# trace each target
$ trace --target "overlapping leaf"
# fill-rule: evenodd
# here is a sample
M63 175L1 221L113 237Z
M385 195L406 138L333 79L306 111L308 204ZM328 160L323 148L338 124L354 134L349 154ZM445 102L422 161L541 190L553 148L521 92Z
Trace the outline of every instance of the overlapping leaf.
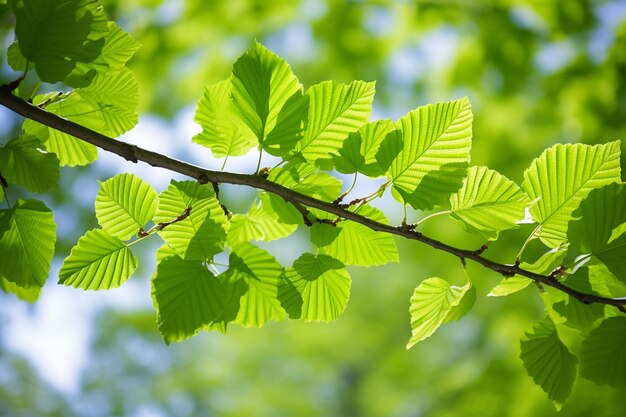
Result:
M102 228L110 234L123 240L128 240L140 230L154 216L157 205L157 194L152 187L134 174L119 174L100 184L95 203L95 210L98 221Z
M180 256L187 260L208 260L224 249L228 222L212 188L190 181L177 182L173 180L168 188L160 194L157 211L154 217L154 223L164 223L171 222L185 213L187 209L191 208L188 216L167 226L159 232L164 241L178 252Z
M533 379L548 395L559 411L563 403L570 395L577 376L578 359L568 349L560 339L551 318L546 317L527 332L521 340L521 352L520 356L528 373Z
M404 202L417 209L425 210L439 204L460 188L469 163L472 134L472 115L471 106L467 97L455 101L423 106L409 112L397 122L397 132L395 137L389 137L381 144L377 157L380 165L386 169L387 177L393 182L394 190Z
M597 328L592 331L583 343L580 356L581 358L581 376L594 382L601 385L609 385L617 387L622 387L626 386L626 349L623 348L626 344L626 318L621 316L606 319Z
M399 258L397 249L393 238L390 234L374 231L362 224L350 221L344 221L334 225L315 223L311 229L311 240L323 252L341 261L347 265L356 265L363 266L382 265L392 262L398 262ZM361 206L357 213L380 223L387 223L387 219L381 211L371 206Z
M30 289L36 287L42 287L47 279L56 241L56 227L52 212L39 200L19 200L11 210L0 210L0 252L2 261L0 263L0 276L22 288Z
M517 227L517 222L524 218L524 211L530 200L516 184L500 174L485 167L475 167L468 169L467 176L463 181L462 188L450 197L451 209L451 216L460 221L469 231L478 233L490 240L496 239L500 231Z
M137 267L137 259L124 242L100 229L92 229L80 238L78 242L64 262L59 273L59 283L70 286L87 290L97 290L115 288L120 286L130 277Z
M325 172L320 172L315 166L305 163L301 163L296 160L293 160L281 167L273 169L269 174L268 179L295 191L327 201L332 201L340 195L342 188L342 184L340 180Z
M4 147L0 147L0 171L7 181L11 184L23 185L29 190L33 192L43 192L58 185L60 173L58 158L53 154L40 151L41 145L38 139L28 134L24 134L8 142Z
M303 96L302 86L286 62L258 42L235 62L231 79L233 104L241 119L254 134L258 140L259 146L270 154L280 156L289 152L300 138L306 102Z
M377 162L376 155L383 140L395 130L395 124L389 119L369 123L363 126L357 131L349 134L348 138L343 143L342 148L338 150L338 155L333 156L334 164L337 171L347 174L359 172L370 177L377 177L386 174Z
M534 220L538 222L539 226L535 235L549 247L557 246L566 239L568 222L572 219L572 212L577 208L581 201L591 190L611 183L620 181L620 147L619 142L613 142L602 145L564 144L558 144L544 151L540 157L534 160L524 174L523 188L531 199L538 199L537 203L531 207L530 212Z
M309 100L309 105L307 126L303 137L298 143L295 149L306 161L328 168L332 165L332 155L339 151L349 134L356 131L368 121L370 116L375 89L375 84L361 81L354 81L348 85L333 81L325 81L309 88L306 94Z
M186 261L177 256L171 256L160 261L152 281L152 295L158 314L158 326L161 334L166 343L180 341L193 336L203 327L218 319L224 310L225 287L219 283L215 276L208 271L201 261Z
M15 295L21 300L26 301L32 303L36 301L39 297L41 293L41 287L37 287L23 288L1 276L0 277L0 289L6 293L10 293Z
M38 74L42 81L53 83L63 80L76 66L80 62L90 62L97 58L100 54L109 31L106 18L101 5L95 0L68 0L64 1L48 0L29 1L25 0L18 0L12 3L16 21L15 31L19 42L19 46L22 54L29 62L34 63Z
M411 320L412 336L407 344L406 348L409 349L417 343L429 337L444 323L450 321L457 320L472 307L473 302L468 302L462 303L463 299L466 295L472 286L469 282L462 287L452 286L446 281L440 278L434 277L425 280L416 288L411 300L410 310ZM475 300L475 294L470 293L469 298ZM455 309L461 310L455 313Z
M279 298L283 307L292 319L302 319L306 321L332 321L339 317L345 308L349 297L351 283L351 279L343 264L339 261L327 255L314 255L306 252L296 260L291 268L286 269L283 275L283 281L279 289Z

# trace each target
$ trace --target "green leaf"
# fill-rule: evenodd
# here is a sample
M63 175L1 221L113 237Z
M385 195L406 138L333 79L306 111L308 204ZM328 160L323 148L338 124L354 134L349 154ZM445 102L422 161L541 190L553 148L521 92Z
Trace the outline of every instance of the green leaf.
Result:
M475 303L477 295L475 287L468 282L469 288L463 296L459 304L452 307L452 308L444 320L443 324L460 320L464 316L471 310Z
M202 128L202 132L193 137L193 141L210 149L216 158L244 155L257 144L257 139L254 134L241 120L232 108L231 91L231 83L228 79L206 87L203 97L198 102L194 119Z
M357 131L349 134L348 139L343 142L343 146L333 158L335 167L341 173L348 174L358 172L370 177L377 177L385 174L377 162L376 155L383 140L395 130L395 124L390 120L380 120L363 126Z
M620 182L620 146L618 141L602 145L558 144L544 151L540 157L534 160L524 174L523 188L531 199L538 199L537 203L530 208L530 212L534 220L540 223L534 237L540 238L543 243L550 247L557 246L566 239L568 223L572 218L572 213L591 190L615 182Z
M277 156L286 155L294 146L300 137L305 106L302 87L289 66L285 61L259 43L255 43L253 47L235 62L231 79L233 104L246 126L250 128L258 140L260 147L269 153Z
M527 332L521 340L521 352L520 356L528 373L539 386L547 393L549 398L553 401L557 410L561 409L563 403L570 395L577 376L578 359L568 349L560 339L551 318L546 317Z
M581 376L597 384L604 385L609 385L617 387L622 387L626 386L626 348L626 317L619 316L606 319L597 328L592 331L583 343L580 355L581 359Z
M463 313L470 309L466 306L473 303L463 304L459 311L455 313L454 308L461 305L463 298L471 287L471 283L468 283L462 287L452 286L446 281L440 278L434 277L425 280L416 288L412 297L410 307L412 336L405 348L409 349L417 343L429 337L444 323L461 317ZM475 298L475 294L472 296L470 292L469 299Z
M567 235L573 249L580 253L591 254L604 263L607 267L617 278L626 283L626 266L624 262L624 254L626 254L626 235L619 235L624 230L620 227L626 222L626 185L614 183L591 191L573 214L574 218L569 224Z
M140 230L155 214L157 205L157 194L152 187L134 174L119 174L101 183L95 202L95 211L98 222L106 232L122 240L128 240Z
M23 56L20 50L18 41L14 41L7 50L7 62L12 69L17 72L22 72L26 71L27 61Z
M263 193L260 197L260 204L254 203L253 206L247 214L236 214L230 220L231 225L228 232L227 241L228 245L232 247L241 242L248 242L252 240L261 241L270 241L282 238L291 235L296 229L298 225L292 224L284 223L273 210L267 194Z
M25 186L29 191L41 193L58 185L60 175L59 162L57 158L54 154L46 153L39 150L42 146L38 139L28 134L24 134L8 142L4 147L0 147L0 171L9 183L21 185Z
M302 319L306 321L332 321L339 317L345 308L349 297L351 283L351 279L343 264L339 261L327 255L314 255L306 252L296 260L291 268L286 269L282 277L283 281L279 289L279 298L283 307L292 319Z
M79 239L77 244L72 249L71 253L64 261L59 274L59 283L69 286L86 290L96 290L116 288L122 284L130 277L137 267L137 259L124 242L100 229L92 229Z
M246 242L233 248L229 260L229 269L225 274L231 284L241 279L246 283L247 290L242 292L239 301L239 307L234 322L245 326L253 326L260 327L270 320L281 320L285 318L285 313L278 299L278 290L283 270L282 266L267 252Z
M496 297L507 296L514 293L518 292L524 289L530 285L533 281L531 279L521 276L515 276L513 277L501 279L503 280L487 294L491 297Z
M524 211L530 202L529 198L525 194L516 184L497 172L484 167L475 166L468 169L467 176L463 181L461 189L450 197L451 209L451 216L459 221L468 231L480 234L485 238L491 240L497 239L500 231L517 227L520 220L524 218Z
M269 174L268 179L295 191L304 194L327 201L333 201L342 193L342 184L340 180L325 172L320 172L315 166L304 163L299 163L297 160L293 160L281 167L273 169Z
M470 159L470 151L472 136L472 111L468 98L463 98L455 101L423 106L409 112L398 121L396 137L389 137L381 144L377 158L382 167L388 167L387 176L393 183L394 189L404 202L417 209L423 210L430 209L435 205L439 204L460 188Z
M104 72L112 70L121 70L137 51L141 45L131 36L113 22L108 20L107 25L109 31L101 52L95 60L87 63L78 63L76 67L83 68L93 68L100 72Z
M0 277L0 289L6 293L10 293L14 294L21 300L31 303L35 302L39 298L41 291L41 287L23 288L1 276Z
M22 288L29 289L43 286L48 276L50 265L54 252L56 237L56 227L53 214L40 200L18 200L17 204L11 210L0 210L0 266L0 276Z
M178 254L186 260L196 260L203 261L212 259L214 255L221 252L224 248L228 222L212 188L192 181L171 181L169 188L160 194L158 206L154 219L155 223L165 223L173 221L183 214L187 208L192 207L189 216L165 227L159 233L165 242L178 252Z
M163 259L159 263L152 281L152 295L158 314L158 327L161 334L166 343L181 341L194 335L203 327L218 319L223 312L224 308L225 289L200 261L187 261L175 256Z
M315 223L311 228L311 240L323 252L341 261L347 265L356 265L363 266L382 265L392 262L398 262L399 258L397 249L392 236L386 233L374 231L364 225L350 221L343 221L334 226L327 224ZM362 206L357 210L359 214L378 222L388 224L387 219L381 211L371 206Z
M330 168L332 164L332 155L337 153L350 133L354 132L369 121L375 89L375 83L371 82L355 81L348 85L333 81L324 81L309 88L306 94L309 100L308 120L306 129L303 137L298 143L295 149L306 161Z
M94 0L68 0L64 1L50 0L18 0L13 3L13 8L16 19L15 31L22 54L28 61L35 64L38 75L42 81L53 83L63 80L76 66L77 62L91 62L100 55L107 35L109 31L102 7Z

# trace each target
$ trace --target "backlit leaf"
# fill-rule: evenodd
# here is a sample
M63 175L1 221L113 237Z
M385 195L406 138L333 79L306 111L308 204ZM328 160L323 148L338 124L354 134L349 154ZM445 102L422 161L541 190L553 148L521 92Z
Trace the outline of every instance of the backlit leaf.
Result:
M24 134L8 142L4 147L0 147L0 171L7 181L11 184L24 185L29 191L36 192L43 192L58 185L60 173L58 159L54 154L43 152L39 149L43 147L38 139L28 134Z
M588 337L584 340L580 354L581 360L581 376L592 381L597 384L604 385L609 385L617 387L622 387L626 386L626 348L626 317L619 316L606 319L596 329L592 330Z
M377 177L386 174L380 167L376 158L376 155L383 140L391 133L395 130L395 124L390 120L380 120L362 126L358 131L349 134L348 138L343 142L343 146L333 158L335 167L339 172L347 174L359 172L370 177Z

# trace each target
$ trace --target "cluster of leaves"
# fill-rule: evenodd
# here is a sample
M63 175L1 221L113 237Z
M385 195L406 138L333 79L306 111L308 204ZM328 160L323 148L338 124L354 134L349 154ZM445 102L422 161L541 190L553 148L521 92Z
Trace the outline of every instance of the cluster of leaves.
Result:
M370 121L375 83L324 81L305 90L285 61L258 43L236 61L230 78L207 87L197 106L195 120L203 129L192 141L209 148L218 159L241 156L256 148L260 160L255 174L298 193L342 207L377 223L387 224L385 215L369 203L389 190L402 207L448 215L468 231L491 241L523 222L537 224L527 241L540 239L547 252L534 262L522 262L523 247L516 262L525 270L545 275L583 293L612 298L626 296L626 271L620 258L626 246L626 192L620 178L620 143L555 145L545 151L526 169L521 187L488 167L470 166L473 116L468 98L418 107L397 120ZM138 265L131 246L157 233L163 241L152 280L152 293L161 334L167 343L184 340L205 329L225 332L229 323L260 327L270 320L330 321L336 319L346 307L352 283L346 265L372 266L400 260L392 236L320 210L292 203L272 193L259 192L247 213L232 214L218 199L219 185L175 180L160 194L136 175L121 174L101 183L94 209L101 228L85 232L59 270L59 283L87 290L116 288L128 280ZM41 82L66 84L69 91L30 96L32 103L50 112L114 138L136 125L137 85L125 65L139 46L128 34L106 19L96 0L40 1L16 0L11 3L16 19L16 41L7 51L10 66L25 73L34 68ZM5 194L10 185L24 186L30 192L41 193L58 184L59 166L87 165L97 157L96 147L32 120L25 120L22 134L0 148L1 196L9 207L0 211L0 283L3 289L30 301L36 299L49 274L56 236L53 213L39 200L19 200L12 206ZM547 287L543 293L547 316L523 336L520 355L529 374L559 407L570 394L581 362L581 375L599 384L626 385L626 354L622 348L626 331L626 318L605 304L585 305L575 298ZM431 336L440 325L459 319L471 309L477 297L470 277L461 288L435 276L420 283L410 301L412 336L406 348ZM284 267L267 251L251 243L286 238L300 227L307 227L314 250L300 255L291 266ZM352 186L346 192L333 170L356 177L385 178L377 193L343 203ZM489 295L502 297L527 287L533 280L518 276L503 280ZM560 337L558 329L573 328L583 341L576 356ZM282 159L275 168L260 170L263 152ZM222 253L229 255L227 265L215 260ZM420 224L399 226L411 232Z

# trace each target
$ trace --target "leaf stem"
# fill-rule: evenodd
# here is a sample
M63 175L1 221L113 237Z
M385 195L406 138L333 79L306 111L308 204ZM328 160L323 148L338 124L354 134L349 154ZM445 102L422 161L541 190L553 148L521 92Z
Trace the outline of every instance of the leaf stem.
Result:
M449 210L446 210L444 211L443 211L432 213L429 215L421 219L417 222L415 224L416 227L428 220L438 216L449 214L453 211Z
M255 175L258 175L260 170L262 158L262 153L264 152L260 148L259 155L257 166L255 171Z
M220 170L223 171L224 171L226 164L228 160L229 155L226 155L226 156L223 162Z
M515 259L515 263L517 263L521 262L521 258L527 246L532 240L536 238L536 233L540 226L539 224L527 238L520 249Z

